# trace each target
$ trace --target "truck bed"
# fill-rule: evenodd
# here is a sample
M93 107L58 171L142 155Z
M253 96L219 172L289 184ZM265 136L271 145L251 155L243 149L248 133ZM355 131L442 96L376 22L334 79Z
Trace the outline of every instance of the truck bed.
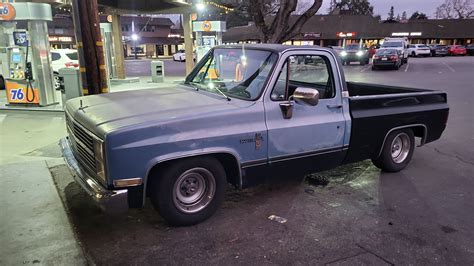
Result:
M445 92L422 89L388 86L360 83L347 82L347 87L349 94L349 103L352 122L350 145L344 162L348 163L367 159L376 158L380 155L381 148L386 137L390 131L399 128L408 127L413 128L416 137L421 137L420 145L436 140L440 137L446 126L449 110L447 102L447 96Z

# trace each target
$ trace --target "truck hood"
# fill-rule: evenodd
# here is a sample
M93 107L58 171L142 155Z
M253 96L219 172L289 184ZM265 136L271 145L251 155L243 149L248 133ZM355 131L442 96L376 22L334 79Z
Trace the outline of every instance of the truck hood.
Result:
M218 112L228 111L253 104L251 102L235 99L228 101L222 96L210 92L200 91L199 92L182 85L177 85L172 87L121 92L88 96L71 99L66 104L66 112L70 116L77 122L101 138L106 134L119 129L141 124L155 124L172 120L176 121L182 119L191 119L194 117L202 117L206 115L214 115Z

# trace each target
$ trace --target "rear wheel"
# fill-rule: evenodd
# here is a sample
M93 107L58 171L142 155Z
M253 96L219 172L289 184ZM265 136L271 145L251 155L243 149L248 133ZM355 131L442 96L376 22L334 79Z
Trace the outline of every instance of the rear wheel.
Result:
M395 71L396 70L399 70L400 66L398 63L394 66Z
M5 82L3 76L0 76L0 90L5 90L5 86L6 88Z
M375 66L373 64L371 69L375 71L375 70L379 69Z
M384 171L389 172L397 172L403 170L407 166L411 159L413 155L415 143L414 138L414 132L410 129L403 129L394 131L389 134L386 139L380 155L378 158L372 160L373 164Z
M174 162L163 170L164 171L151 182L151 200L154 206L165 220L170 224L175 225L192 225L203 221L213 215L223 201L227 182L225 171L219 161L212 157L197 157L195 158L185 159Z

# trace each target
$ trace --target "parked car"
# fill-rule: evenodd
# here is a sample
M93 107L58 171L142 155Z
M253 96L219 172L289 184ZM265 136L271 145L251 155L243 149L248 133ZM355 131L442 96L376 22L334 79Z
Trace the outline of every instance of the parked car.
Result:
M390 67L394 69L398 70L402 64L402 57L398 50L394 49L379 49L375 54L373 57L372 68L372 70L376 70L382 67Z
M402 57L402 64L407 63L408 61L408 57L409 55L407 47L408 45L408 38L406 37L400 37L396 38L389 37L385 38L384 37L384 41L381 45L381 48L390 48L397 49L400 55L401 53Z
M449 111L446 92L348 82L344 82L344 73L335 52L326 48L266 44L217 46L201 60L186 78L184 83L157 90L139 90L74 98L64 105L68 137L60 141L62 153L76 181L103 208L116 211L143 207L146 197L150 197L152 203L167 222L173 225L192 225L211 217L223 201L228 183L241 188L276 179L301 177L306 174L329 169L345 164L368 159L384 171L395 172L403 170L410 162L416 145L415 137L421 138L420 145L439 139L446 126ZM309 65L298 59L291 63L289 57L309 57L315 58Z
M431 54L431 56L444 56L448 55L448 51L449 49L447 45L435 44L431 44L433 45L429 45Z
M473 54L474 56L474 44L470 44L466 46L466 52L467 54L472 56Z
M77 50L73 49L55 49L50 51L51 57L51 65L53 73L54 80L53 82L53 86L56 90L60 90L59 73L59 69L64 68L79 68L79 62L78 57Z
M186 58L185 60L185 50L179 50L174 54L173 55L173 61L176 61L185 62ZM196 54L197 53L193 52L193 60L196 60Z
M424 56L430 56L431 53L430 48L430 47L424 44L410 44L412 45L408 45L408 54L413 57Z
M343 64L349 64L352 62L358 62L362 65L368 64L369 63L369 59L368 50L364 47L358 44L350 44L345 47L343 51L340 52L340 56Z
M466 47L465 47L461 45L452 45L450 46L449 47L448 54L452 56L460 55L463 56L467 54L467 52Z
M344 51L344 47L340 46L328 46L328 48L333 49L336 53L336 54L340 56L341 52Z

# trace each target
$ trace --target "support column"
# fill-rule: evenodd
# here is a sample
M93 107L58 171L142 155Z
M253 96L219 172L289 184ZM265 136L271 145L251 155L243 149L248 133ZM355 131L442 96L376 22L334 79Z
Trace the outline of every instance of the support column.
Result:
M194 66L193 53L193 47L192 28L192 24L191 15L189 14L183 14L184 19L183 20L184 37L185 47L186 69L186 75L188 75L192 70Z
M112 35L114 50L113 48L115 60L115 68L117 77L115 78L120 79L125 79L124 57L122 41L122 32L120 19L120 15L116 14L112 14Z
M72 0L73 19L78 50L81 76L84 95L107 93L109 92L108 85L108 79L106 70L102 39L100 29L97 0Z

